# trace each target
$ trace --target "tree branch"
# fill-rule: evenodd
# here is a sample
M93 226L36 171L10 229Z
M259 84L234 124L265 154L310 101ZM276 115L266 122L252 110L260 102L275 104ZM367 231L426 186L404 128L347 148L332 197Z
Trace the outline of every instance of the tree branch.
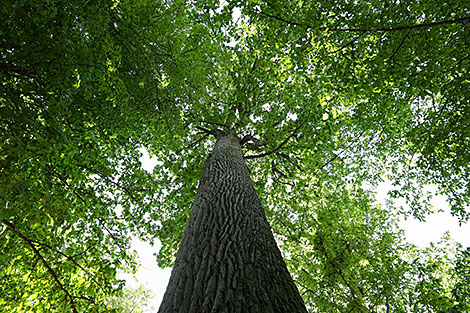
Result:
M400 49L403 45L407 37L408 37L412 30L410 29L403 37L399 45L398 46L393 52L390 57L388 61L391 61L395 55Z
M330 53L333 54L334 54L348 47L349 46L353 45L359 38L363 36L366 32L362 32L352 40L349 42L345 44L336 50Z
M77 167L79 167L88 171L88 172L93 173L97 175L104 180L121 189L126 193L133 202L137 203L144 204L142 200L136 198L131 190L127 187L113 180L99 171L80 164L76 163ZM138 190L141 191L146 191L144 190Z
M267 144L267 142L263 140L258 139L251 135L246 135L240 140L240 144L243 148L243 146L249 150L251 150L255 151L261 149L261 147L266 146Z
M437 26L457 24L461 24L465 23L470 22L470 17L464 17L455 19L428 23L401 26L370 29L358 28L337 28L321 27L316 29L321 30L326 30L338 32L351 32L374 33L390 32L416 29L429 28ZM313 29L316 28L311 25L290 21L279 16L274 15L267 13L263 11L258 11L257 13L268 17L285 23L289 25L301 27L308 29Z
M188 145L182 148L177 152L178 154L185 150L189 148L191 148L199 146L199 143L206 139L209 135L210 134L206 133L200 138L192 142Z
M91 273L77 262L74 258L75 256L73 257L66 254L62 252L56 248L54 248L47 244L33 240L30 239L30 241L38 244L49 249L50 250L57 253L61 255L70 261L79 268L89 275L92 281L104 291L105 291L104 287L96 281L96 280ZM84 253L83 252L79 254L79 255Z
M282 180L279 176L283 176L281 177L287 178L287 175L282 172L275 166L274 162L271 162L271 167L273 175L272 177L274 181L280 184L287 185L292 186L290 187L294 187L296 186L292 183L287 182L283 181Z
M356 32L367 32L369 33L374 32L378 33L385 32L389 32L409 30L427 28L438 26L446 25L459 24L466 23L470 21L470 17L466 17L464 18L459 18L451 20L447 20L443 21L427 23L411 25L400 26L387 28L365 29L355 28L357 29L332 29L333 31Z
M251 159L264 157L274 153L278 151L297 133L301 126L303 126L304 122L300 123L299 123L292 133L276 148L270 151L263 153L255 155L253 155L245 156L245 159Z
M199 126L195 126L197 129L205 133L210 134L214 136L216 136L216 135L215 131L207 129L203 127Z
M318 174L320 170L321 170L331 163L343 154L347 149L352 147L354 146L354 142L353 142L350 144L339 152L340 153L331 153L334 155L330 159L320 166L316 171L314 175ZM359 139L365 132L365 130L361 131L354 139L355 140Z
M77 197L83 204L88 205L87 201L67 182L66 178L57 171L53 166L51 160L50 162L49 160L50 164L46 164L46 166L52 173L55 176L73 193L74 193Z
M297 163L297 162L292 161L290 157L284 153L280 152L278 152L275 154L285 159L286 160L294 166L300 171L302 171L302 168Z
M201 120L199 120L199 122L208 124L213 125L219 126L223 128L230 129L230 128L231 127L226 124L216 122Z
M312 28L311 26L291 21L284 19L279 16L269 14L263 11L258 11L257 13L277 20L293 26L297 26L307 28L307 29Z
M316 237L319 239L320 243L319 248L324 255L326 259L327 262L331 265L333 269L340 277L348 288L352 296L357 300L359 299L359 298L355 291L348 280L345 276L340 264L335 264L338 262L333 262L333 261L328 254L327 250L323 241L323 239L320 234L320 236ZM360 298L364 298L365 296L363 292L360 288L358 288L359 293L361 293L362 297ZM362 313L362 308L359 308L361 311Z
M31 248L34 253L43 264L46 268L49 273L62 291L64 292L66 296L69 300L73 313L78 313L74 300L74 298L60 281L56 273L34 245L32 241L16 229L14 225L8 221L2 218L2 223L8 227L13 233L26 242L29 247Z

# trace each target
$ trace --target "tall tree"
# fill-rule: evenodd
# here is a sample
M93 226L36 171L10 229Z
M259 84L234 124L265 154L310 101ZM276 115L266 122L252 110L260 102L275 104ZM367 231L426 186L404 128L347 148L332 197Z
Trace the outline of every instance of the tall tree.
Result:
M463 223L469 218L469 91L468 50L470 6L467 0L421 2L385 1L231 1L226 5L216 1L12 1L1 7L0 164L0 242L3 253L0 257L0 306L7 310L64 312L107 311L105 299L122 284L116 280L116 270L135 266L128 246L132 235L151 241L157 237L164 243L158 257L161 266L172 266L192 206L197 213L196 191L206 155L216 141L209 135L222 127L247 140L241 147L256 191L267 218L283 256L308 309L314 312L404 311L409 312L467 310L468 253L456 244L422 251L406 243L395 224L396 217L411 214L423 219L431 209L423 187L428 183L436 184L440 193L448 196L453 212ZM392 196L405 198L410 208L378 208L367 186L378 184L385 176L396 185ZM139 159L142 146L160 160L152 174L142 170ZM193 262L179 257L177 262L190 270ZM450 252L456 257L441 257L443 267L432 261ZM287 281L287 273L282 268L279 280ZM190 240L186 234L181 252ZM224 227L215 225L214 234Z
M217 141L205 165L186 229L176 259L172 275L159 312L307 312L303 302L282 258L267 221L260 201L251 181L244 158L240 139L232 132L218 130L215 134Z

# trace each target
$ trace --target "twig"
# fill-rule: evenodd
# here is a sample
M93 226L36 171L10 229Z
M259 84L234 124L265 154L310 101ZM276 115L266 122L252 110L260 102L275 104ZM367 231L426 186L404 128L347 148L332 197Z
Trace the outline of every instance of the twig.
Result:
M332 52L329 54L335 54L340 51L344 49L349 46L350 46L366 33L365 31L363 32L362 32L352 40L349 42L343 45L343 46Z
M321 170L329 164L331 163L344 153L347 149L352 147L354 145L352 144L351 144L346 147L346 148L342 150L338 153L337 154L333 153L334 156L327 161L322 165L319 167L315 173L315 175L319 173L320 169ZM355 138L355 140L359 139L365 132L365 130L362 131L362 132L358 134Z
M190 148L196 147L199 143L208 137L209 135L207 132L205 135L198 139L192 142L188 145L180 149L177 153L178 154L187 149Z
M281 18L281 17L269 14L263 11L260 11L256 13L258 13L262 15L264 15L271 18L275 19L288 24L294 26L304 27L308 29L309 28L313 28L308 25L306 25L299 23L291 21Z
M209 124L218 126L228 129L230 128L227 124L216 122L203 120L199 120L199 122Z
M131 199L133 201L136 203L145 204L141 200L136 198L133 194L130 189L126 187L117 182L116 182L100 172L92 168L76 163L77 166L88 171L97 175L101 178L119 188L123 190ZM144 191L146 190L141 190Z
M46 164L46 167L50 169L53 174L71 191L81 200L83 204L88 205L87 201L67 182L66 178L61 175L52 165L52 163L50 164Z
M323 252L325 257L327 261L332 267L334 271L338 274L349 289L349 290L354 298L358 300L359 298L356 294L355 290L352 287L350 283L346 278L341 267L338 270L338 265L333 262L329 256L322 238L321 235L317 237L320 241L320 245L319 249ZM362 297L366 297L365 296L363 292L359 287L359 292L361 293ZM360 308L360 309L362 313L362 308Z
M295 183L290 183L282 180L280 177L281 176L287 179L288 179L288 176L278 169L273 161L271 161L272 177L274 181L281 184L286 185L293 187L295 187Z
M294 166L300 171L302 171L302 169L296 162L292 161L290 157L284 153L280 152L278 152L275 154L283 158L293 165Z
M388 61L391 61L395 55L403 45L406 39L409 35L411 32L411 28L403 37L399 45L393 52Z

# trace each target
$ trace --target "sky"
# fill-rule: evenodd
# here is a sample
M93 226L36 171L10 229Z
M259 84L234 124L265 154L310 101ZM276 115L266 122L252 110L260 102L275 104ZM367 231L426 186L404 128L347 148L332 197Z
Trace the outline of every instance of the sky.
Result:
M427 217L425 222L421 222L412 218L406 220L402 220L399 224L402 229L404 229L407 241L421 247L426 247L431 242L436 242L440 240L447 231L448 231L453 239L461 244L465 247L470 247L470 223L459 226L458 219L450 215L448 206L443 196L438 196L433 199L432 204L437 212ZM133 288L137 288L141 285L152 291L155 297L152 301L152 305L147 309L146 313L156 313L162 300L171 272L169 268L162 269L158 267L155 255L161 246L157 239L156 244L152 247L147 243L134 238L132 244L132 248L136 250L140 260L141 266L135 275L127 274L120 274L119 279L126 279L126 287ZM145 150L140 150L143 154L141 160L144 170L152 171L156 163L156 159L152 159ZM377 187L377 200L384 206L387 192L390 187L386 182Z

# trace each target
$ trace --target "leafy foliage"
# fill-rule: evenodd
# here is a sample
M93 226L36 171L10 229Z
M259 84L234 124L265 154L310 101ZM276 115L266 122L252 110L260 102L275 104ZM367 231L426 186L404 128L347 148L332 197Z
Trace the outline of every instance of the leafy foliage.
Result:
M315 311L342 312L386 311L407 312L457 312L468 310L468 250L453 244L421 250L405 242L394 221L403 213L423 219L431 209L423 188L428 183L436 184L441 194L447 195L453 213L464 223L469 217L469 166L470 122L468 52L470 5L467 1L402 2L398 1L234 1L220 6L219 1L50 1L9 1L1 7L0 164L0 242L3 253L0 257L0 306L12 311L101 312L111 309L106 299L122 285L115 277L117 269L135 267L129 245L132 234L152 242L156 236L164 244L158 256L161 265L170 267L187 219L204 159L213 142L210 132L217 128L229 128L251 141L244 145L252 176L280 245L307 304ZM397 186L390 196L406 199L410 209L379 208L365 186L378 184L385 176ZM143 170L139 160L143 146L160 160L152 174Z
M151 19L152 7L141 8L147 15L127 14L123 20L121 11L130 10L131 3L122 7L111 1L93 3L61 1L48 2L18 1L2 6L2 80L0 101L1 119L1 207L0 216L3 226L1 234L2 254L2 288L1 306L7 309L58 311L103 311L105 295L120 284L115 278L117 268L133 267L133 256L129 252L129 237L131 233L145 237L155 230L156 224L144 215L153 212L151 203L155 200L151 176L140 167L138 147L153 137L150 127L158 118L155 89L138 89L133 84L136 79L142 80L158 70L158 56L142 53L151 33L145 31L139 36L127 37L129 30L142 28L142 18ZM130 80L130 63L136 74ZM144 69L143 60L150 69ZM133 52L130 45L137 47Z
M132 289L123 289L122 295L110 297L107 301L112 308L118 312L127 313L143 313L145 309L153 309L149 306L149 302L153 297L151 291L146 289L142 285L138 288Z

